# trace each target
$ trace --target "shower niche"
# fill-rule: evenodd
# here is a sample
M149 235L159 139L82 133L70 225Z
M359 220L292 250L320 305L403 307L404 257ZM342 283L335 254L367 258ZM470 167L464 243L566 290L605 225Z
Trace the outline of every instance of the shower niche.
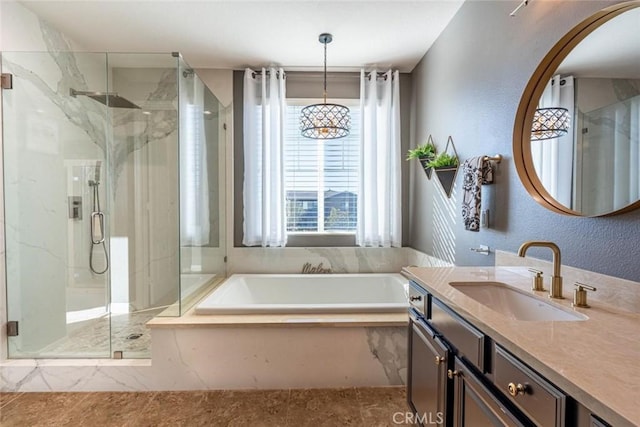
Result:
M14 87L2 91L3 162L7 295L7 321L18 322L18 335L8 337L8 358L108 358L121 355L125 358L150 357L150 335L144 324L155 316L180 316L199 292L225 276L224 217L224 190L225 108L178 54L107 54L68 52L2 52L2 73L11 73Z

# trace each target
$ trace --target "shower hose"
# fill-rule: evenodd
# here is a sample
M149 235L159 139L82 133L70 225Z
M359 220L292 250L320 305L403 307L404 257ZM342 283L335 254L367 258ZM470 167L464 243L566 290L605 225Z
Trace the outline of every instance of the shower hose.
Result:
M109 269L109 259L104 236L104 215L100 208L99 191L99 183L96 182L91 184L93 188L93 210L90 221L91 237L91 243L89 257L89 266L92 272L96 274L103 274ZM93 263L93 258L94 246L102 244L105 260L105 266L103 270L95 270ZM99 235L98 239L95 238L95 220L98 219Z

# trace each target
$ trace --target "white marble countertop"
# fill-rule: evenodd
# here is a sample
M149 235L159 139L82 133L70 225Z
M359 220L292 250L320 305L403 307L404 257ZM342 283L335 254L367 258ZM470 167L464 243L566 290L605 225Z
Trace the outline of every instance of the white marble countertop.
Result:
M585 321L520 321L510 319L467 296L448 284L452 282L485 281L502 282L546 299L547 292L531 292L531 274L523 267L458 267L436 268L405 267L402 274L416 281L497 342L600 417L614 426L640 426L640 323L640 314L625 311L594 301L590 301L591 308L571 308L572 296L569 284L564 284L564 300L546 300L589 316Z

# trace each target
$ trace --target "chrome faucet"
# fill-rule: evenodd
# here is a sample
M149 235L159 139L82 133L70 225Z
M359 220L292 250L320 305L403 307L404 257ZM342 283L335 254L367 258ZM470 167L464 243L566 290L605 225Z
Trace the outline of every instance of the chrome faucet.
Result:
M559 247L555 243L547 241L527 241L521 245L518 251L518 256L524 257L527 251L531 247L545 247L550 248L553 252L553 275L551 281L551 286L549 292L549 297L552 298L560 299L564 298L562 292L562 277L560 276L561 264L561 255Z

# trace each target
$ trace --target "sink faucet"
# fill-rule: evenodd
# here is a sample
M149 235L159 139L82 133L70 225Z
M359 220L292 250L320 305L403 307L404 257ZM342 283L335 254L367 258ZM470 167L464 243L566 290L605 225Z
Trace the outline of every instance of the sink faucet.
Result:
M524 257L527 251L531 247L549 247L553 252L553 273L549 295L550 298L563 299L562 290L562 277L560 276L561 264L561 255L559 247L555 243L547 241L527 241L521 245L518 251L518 256Z

